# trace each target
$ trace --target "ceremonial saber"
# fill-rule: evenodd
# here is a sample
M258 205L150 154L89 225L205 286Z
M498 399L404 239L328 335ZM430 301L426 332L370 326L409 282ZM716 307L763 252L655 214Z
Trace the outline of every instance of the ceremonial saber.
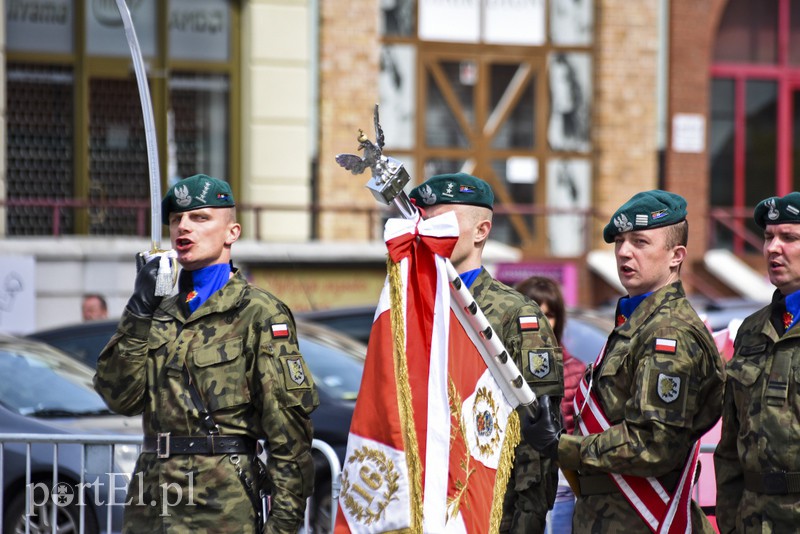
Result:
M157 255L161 257L156 286L155 296L165 296L169 294L174 284L174 273L169 260L175 257L173 253L169 253L161 248L161 228L162 224L161 209L161 183L157 141L154 115L145 66L142 53L129 10L125 0L116 0L116 4L121 17L131 55L137 83L143 116L147 153L150 190L151 222L151 249L148 255L137 254L137 268L141 268L144 263Z
M448 258L444 258L452 297L462 311L469 325L475 330L485 349L481 354L490 372L509 401L514 401L528 410L531 415L535 414L538 404L536 396L511 358L469 290L462 282L459 275ZM376 133L376 143L371 142L361 130L358 138L360 150L364 150L364 156L360 157L354 154L341 154L336 156L337 163L354 174L360 174L369 168L372 172L372 177L366 185L378 202L386 204L393 204L405 219L417 218L418 211L403 189L411 178L402 163L395 159L382 154L384 138L379 122L378 108L376 104L374 114L374 121Z

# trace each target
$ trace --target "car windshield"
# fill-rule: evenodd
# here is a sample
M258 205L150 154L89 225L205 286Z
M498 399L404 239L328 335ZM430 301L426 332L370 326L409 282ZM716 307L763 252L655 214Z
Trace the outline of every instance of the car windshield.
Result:
M20 345L0 345L0 375L3 379L0 383L0 402L8 409L22 415L42 417L62 417L109 414L110 413L100 396L94 390L92 384L92 374L90 370L76 363L71 359L44 346Z
M364 353L360 351L358 345L345 343L338 343L330 336L311 335L308 331L302 331L299 337L299 348L312 374L315 381L320 387L324 387L332 396L341 400L355 400L360 386L364 362Z

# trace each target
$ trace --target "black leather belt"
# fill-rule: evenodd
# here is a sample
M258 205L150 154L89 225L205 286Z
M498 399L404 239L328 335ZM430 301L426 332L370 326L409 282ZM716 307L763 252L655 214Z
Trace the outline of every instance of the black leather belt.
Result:
M149 453L156 453L159 458L168 458L172 455L198 454L203 455L234 454L256 454L255 439L243 436L226 436L214 435L191 437L173 436L169 433L161 433L156 436L146 436L143 441L142 452Z
M596 495L619 493L619 488L608 474L579 476L580 492L581 496ZM672 492L680 477L680 472L672 472L658 478L667 491Z
M800 493L800 472L785 472L785 471L761 473L760 472L744 471L744 487L748 490L757 493L769 495L783 495L795 493Z

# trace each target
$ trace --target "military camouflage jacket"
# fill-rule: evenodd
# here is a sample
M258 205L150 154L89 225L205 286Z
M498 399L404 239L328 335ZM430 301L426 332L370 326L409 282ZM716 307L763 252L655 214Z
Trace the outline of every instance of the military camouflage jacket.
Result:
M599 368L593 370L592 387L612 427L602 432L582 438L578 428L573 436L563 435L559 442L559 459L562 469L577 470L582 477L604 473L616 473L644 477L660 477L681 470L692 446L720 417L724 374L722 362L710 333L686 299L680 281L657 290L642 301L627 321L613 330L608 338L605 355ZM580 496L577 500L573 518L573 529L577 532L651 532L622 494L616 491L611 493ZM693 503L692 520L694 532L714 532L697 505Z
M768 494L745 489L745 473L760 479L764 474L786 471L797 477L800 470L800 329L797 325L781 336L770 318L775 308L782 315L783 305L778 298L773 303L748 317L738 330L734 345L735 354L728 364L721 437L714 456L717 482L717 518L721 532L762 532L769 533L796 532L800 526L800 493Z
M288 308L271 294L249 285L239 272L187 318L176 296L164 299L151 320L124 312L116 333L99 357L94 385L112 410L125 415L142 414L145 437L169 431L173 436L207 436L181 373L185 365L221 434L266 438L268 445L268 473L272 482L271 510L266 530L270 532L296 532L303 518L305 500L313 490L314 468L310 451L312 428L309 415L318 404L317 392L310 373L299 351L293 318ZM167 459L158 459L154 453L141 454L127 496L134 501L125 510L126 531L195 532L209 529L215 532L247 532L253 526L254 511L234 468L235 455L173 455ZM249 458L238 458L252 478Z
M499 336L508 352L537 396L548 395L554 398L554 410L559 410L559 399L564 395L562 354L548 321L534 302L511 288L493 279L484 269L472 285L471 292L493 328ZM553 505L557 486L557 467L554 462L542 457L528 445L523 442L516 448L514 467L506 494L501 532L537 533L543 532L547 510ZM536 317L537 328L528 330L521 328L520 318Z

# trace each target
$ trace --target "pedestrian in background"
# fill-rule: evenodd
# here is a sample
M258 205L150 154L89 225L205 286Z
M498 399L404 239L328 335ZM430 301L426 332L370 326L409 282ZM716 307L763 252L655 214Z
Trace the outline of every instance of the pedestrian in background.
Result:
M746 318L738 329L734 342L734 355L727 365L727 378L722 420L721 436L714 455L717 484L717 522L721 533L797 532L800 527L800 328L796 327L800 314L800 192L792 192L783 197L772 197L759 202L754 211L754 221L764 232L763 254L770 282L776 287L770 304Z
M134 289L114 335L98 359L95 387L113 411L127 415L143 415L144 444L129 485L123 528L126 533L158 532L183 533L205 532L226 533L296 533L303 523L306 500L313 491L314 467L311 454L312 426L309 416L319 402L315 385L298 347L295 323L289 308L273 295L251 285L231 262L231 248L240 236L233 195L227 182L201 174L183 180L169 189L162 203L163 222L169 226L171 243L181 267L177 295L163 298L154 296L160 259L148 261L137 273ZM266 440L267 458L266 473L262 474L255 443L258 439ZM264 528L260 490L267 491L272 505Z
M518 367L523 376L537 396L549 395L554 398L553 406L557 417L558 403L563 395L562 360L558 342L543 314L535 303L518 292L494 279L482 265L482 255L492 227L494 193L486 182L468 173L436 175L412 190L410 197L422 211L426 219L451 211L455 212L459 227L459 237L450 258L451 263L471 292L487 319ZM555 499L557 480L557 468L549 458L542 456L525 443L520 443L515 450L515 457L511 476L506 490L503 515L499 532L538 534L544 531L546 514Z
M584 363L572 356L562 344L563 334L565 326L566 312L563 295L557 283L551 278L540 276L532 276L515 285L516 290L536 302L550 323L558 342L562 347L564 374L564 396L561 406L564 430L571 435L575 426L573 401L578 385L586 367ZM572 518L575 501L575 496L562 471L559 469L558 487L554 504L548 516L546 527L547 534L570 534L572 527Z
M99 320L106 319L108 315L107 303L105 299L102 295L94 293L90 293L83 296L81 310L82 308L82 320L85 321Z
M679 273L687 254L688 228L685 198L669 192L656 190L636 194L616 211L602 233L605 241L614 245L619 280L629 294L617 303L616 324L599 356L583 377L575 397L579 410L575 434L564 434L559 422L552 419L540 398L539 414L523 421L523 436L534 448L558 461L562 469L577 472L580 489L573 516L573 532L591 533L715 532L691 494L696 472L699 439L720 417L724 375L723 366L711 334L686 298Z

